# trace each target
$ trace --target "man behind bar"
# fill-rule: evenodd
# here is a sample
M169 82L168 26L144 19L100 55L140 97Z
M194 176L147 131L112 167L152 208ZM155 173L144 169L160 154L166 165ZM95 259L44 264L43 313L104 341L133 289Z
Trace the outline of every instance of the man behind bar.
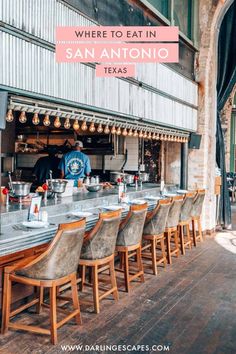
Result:
M91 172L90 160L89 160L88 156L81 152L81 150L83 147L83 143L80 141L75 141L74 148L74 150L68 153L63 156L59 165L59 168L61 172L61 178L70 179L74 180L74 186L78 187L78 181L89 175Z

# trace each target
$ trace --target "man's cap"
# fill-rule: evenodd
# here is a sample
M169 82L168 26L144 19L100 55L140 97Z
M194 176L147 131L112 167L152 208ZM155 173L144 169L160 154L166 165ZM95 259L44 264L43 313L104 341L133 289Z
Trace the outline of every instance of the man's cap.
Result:
M78 140L79 141L75 141L74 146L79 146L77 147L83 148L83 142Z

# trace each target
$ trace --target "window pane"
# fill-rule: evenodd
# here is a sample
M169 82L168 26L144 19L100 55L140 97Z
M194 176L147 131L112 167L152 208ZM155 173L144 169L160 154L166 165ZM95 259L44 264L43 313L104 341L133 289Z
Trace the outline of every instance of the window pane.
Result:
M192 1L190 0L174 0L174 21L176 26L179 26L180 31L182 31L187 37L191 39L191 34L192 36L191 30L192 10L191 5Z
M154 7L162 14L167 18L169 17L169 0L148 0L149 3Z

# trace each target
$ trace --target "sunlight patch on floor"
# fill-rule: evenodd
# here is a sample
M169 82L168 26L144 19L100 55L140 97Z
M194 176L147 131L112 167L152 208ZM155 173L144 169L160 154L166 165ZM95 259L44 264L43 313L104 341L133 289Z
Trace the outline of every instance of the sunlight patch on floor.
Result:
M227 250L235 254L236 254L236 231L228 231L226 232L221 232L217 233L215 237L215 241L221 246L225 248Z

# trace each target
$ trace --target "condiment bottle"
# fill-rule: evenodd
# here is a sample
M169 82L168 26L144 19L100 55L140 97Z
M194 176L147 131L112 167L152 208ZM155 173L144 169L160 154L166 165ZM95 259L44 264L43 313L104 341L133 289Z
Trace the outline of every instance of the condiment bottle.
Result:
M135 189L137 192L138 188L138 178L139 180L138 176L134 176L135 185Z
M122 181L121 178L119 178L117 179L118 191L118 202L120 203L122 199L123 190L123 186L121 182Z
M38 220L39 218L39 211L38 204L35 204L34 211L34 220Z

